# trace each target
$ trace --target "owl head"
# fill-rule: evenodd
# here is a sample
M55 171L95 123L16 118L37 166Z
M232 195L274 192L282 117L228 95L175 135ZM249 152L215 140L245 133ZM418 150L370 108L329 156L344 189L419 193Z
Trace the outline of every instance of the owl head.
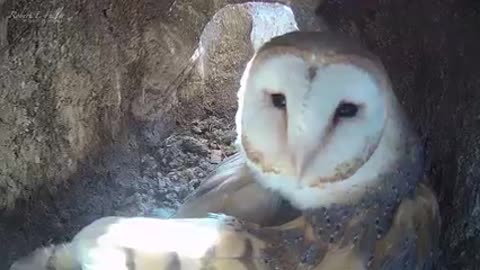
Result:
M339 196L348 197L348 191L353 195L375 181L378 175L389 168L402 153L402 135L411 133L406 126L402 111L397 102L388 76L379 59L365 49L354 40L337 33L327 32L292 32L274 38L262 46L247 65L241 81L241 87L238 93L239 106L236 117L238 142L252 169L260 175L259 180L267 187L277 191L290 198L294 204L301 208L312 207L338 200Z

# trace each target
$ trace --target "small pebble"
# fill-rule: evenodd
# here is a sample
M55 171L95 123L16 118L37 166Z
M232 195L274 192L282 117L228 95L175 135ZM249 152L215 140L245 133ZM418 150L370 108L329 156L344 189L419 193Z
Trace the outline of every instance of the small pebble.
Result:
M192 129L193 133L198 134L202 134L203 132L198 126L194 126Z
M211 154L210 159L212 163L217 164L221 162L222 160L222 151L220 150L212 150Z

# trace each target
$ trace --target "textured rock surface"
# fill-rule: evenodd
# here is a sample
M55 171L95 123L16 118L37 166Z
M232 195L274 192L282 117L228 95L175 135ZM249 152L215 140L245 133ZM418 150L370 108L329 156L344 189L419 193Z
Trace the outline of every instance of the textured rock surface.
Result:
M2 48L6 46L7 44L7 22L6 15L2 14L3 13L2 11L6 9L3 7L4 3L4 0L0 0L0 48ZM0 56L1 54L2 55L1 51L0 52ZM1 60L1 56L0 57Z
M198 58L196 67L192 71L191 75L179 89L182 102L198 108L202 111L206 109L211 113L232 119L235 113L237 104L237 96L241 74L247 62L254 52L255 48L273 36L298 29L294 15L291 9L282 4L266 3L246 3L244 4L230 4L219 10L206 25L200 37L200 41L198 45Z
M203 101L201 104L202 108L207 108L217 115L222 115L231 117L234 115L236 106L236 89L238 89L239 74L237 71L243 69L250 56L254 53L250 40L250 33L252 29L252 20L248 10L242 5L235 5L223 8L218 11L205 26L200 38L198 46L198 64L193 76L199 80L196 88L189 87L187 96L189 100L194 102ZM231 18L226 21L225 18Z

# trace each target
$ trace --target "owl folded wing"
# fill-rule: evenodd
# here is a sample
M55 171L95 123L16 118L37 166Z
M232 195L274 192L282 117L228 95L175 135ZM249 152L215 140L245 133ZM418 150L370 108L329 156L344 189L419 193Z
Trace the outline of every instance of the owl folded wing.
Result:
M264 248L265 243L249 234L240 222L233 218L222 215L210 215L209 217L196 219L161 219L141 217L128 218L124 217L107 217L99 219L86 227L77 234L68 246L76 260L83 270L132 269L140 270L209 269L253 269L248 265L258 264L255 269L263 269L259 251Z

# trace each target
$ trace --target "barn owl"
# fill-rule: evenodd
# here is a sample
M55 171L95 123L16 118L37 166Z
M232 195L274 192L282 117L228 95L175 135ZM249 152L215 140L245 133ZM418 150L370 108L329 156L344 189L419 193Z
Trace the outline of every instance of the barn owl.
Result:
M440 219L436 198L423 182L423 152L417 135L412 128L392 89L388 75L379 59L355 41L339 34L331 33L292 32L273 39L262 47L247 65L241 81L236 118L238 153L216 169L186 201L179 209L177 217L202 217L211 212L220 212L263 225L274 225L285 220L282 216L293 216L298 214L295 210L282 204L282 198L305 214L308 209L325 209L326 227L333 226L338 215L337 210L359 212L372 206L379 209L367 211L374 221L378 237L382 237L389 228L391 232L396 230L393 225L385 225L394 217L404 216L409 210L400 207L418 186L425 191L417 200L429 202L430 208L423 209L430 212L422 222L431 222L424 228L431 229L433 239L438 237ZM437 245L432 239L432 247Z
M432 269L437 254L440 220L437 200L431 189L426 185L423 173L423 154L420 142L396 98L387 73L378 59L355 41L338 33L328 32L302 32L298 31L275 37L261 47L248 64L242 78L236 122L240 152L217 170L188 201L186 205L204 204L190 211L184 206L185 216L196 215L196 211L217 212L227 209L231 214L186 219L179 214L176 219L109 217L98 220L86 227L68 244L40 249L15 263L10 270L45 269L99 269L244 269L274 269L355 270ZM265 214L270 219L283 210L281 200L287 201L300 213L280 225L259 225L270 221L261 218Z

